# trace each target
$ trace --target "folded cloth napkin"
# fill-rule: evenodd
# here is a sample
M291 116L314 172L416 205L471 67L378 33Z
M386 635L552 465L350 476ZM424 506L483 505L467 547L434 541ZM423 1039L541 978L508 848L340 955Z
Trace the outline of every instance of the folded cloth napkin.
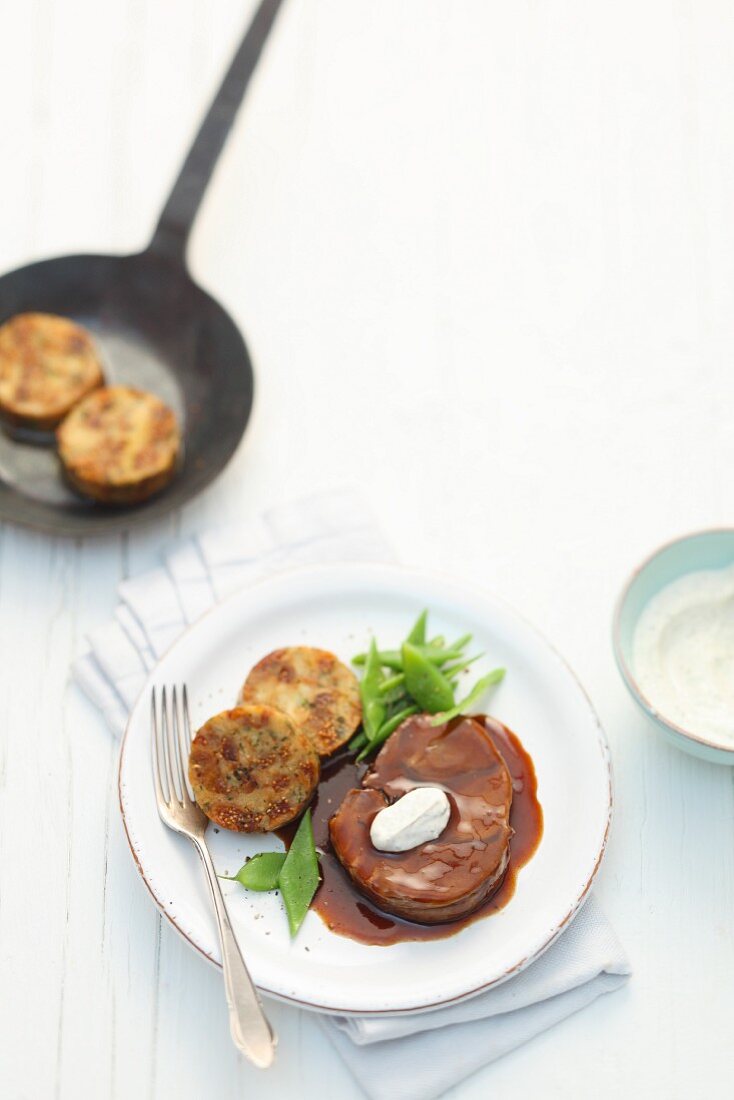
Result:
M358 496L343 489L272 509L250 523L207 532L168 552L161 567L120 584L120 602L113 619L90 633L90 650L75 662L74 678L101 711L113 732L119 735L150 670L172 642L203 613L236 589L295 565L351 560L390 561L394 556ZM472 1073L625 982L630 972L625 954L594 898L590 898L569 928L534 964L502 985L462 1003L418 1015L387 1017L318 1017L322 1028L368 1096L376 1100L432 1100Z
M475 1071L502 1056L587 1005L602 994L616 989L626 981L630 973L625 954L596 900L591 896L569 928L537 961L515 977L493 989L461 1003L424 1014L392 1017L319 1017L323 1029L372 1100L432 1100Z

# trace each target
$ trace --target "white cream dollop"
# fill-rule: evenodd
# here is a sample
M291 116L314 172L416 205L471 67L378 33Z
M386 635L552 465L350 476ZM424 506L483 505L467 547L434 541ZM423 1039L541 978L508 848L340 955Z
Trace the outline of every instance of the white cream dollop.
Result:
M632 662L634 673L642 693L662 716L685 730L717 742L728 748L734 747L734 569L734 565L723 569L695 572L683 576L665 587L652 598L641 614L633 639Z
M440 788L427 786L415 788L381 811L373 819L370 830L370 836L373 846L381 851L390 852L406 851L428 841L436 839L446 827L450 814L450 803L444 791Z

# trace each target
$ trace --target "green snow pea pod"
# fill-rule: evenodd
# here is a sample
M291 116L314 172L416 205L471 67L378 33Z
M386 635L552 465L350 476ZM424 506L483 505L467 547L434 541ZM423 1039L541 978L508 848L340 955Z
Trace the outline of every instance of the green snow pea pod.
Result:
M383 680L380 686L379 690L382 695L388 695L395 689L404 685L405 678L403 673L398 673Z
M363 730L360 730L350 741L347 747L350 752L356 752L360 750L368 743L367 738Z
M286 910L291 936L296 935L306 915L319 883L319 865L314 843L310 809L307 809L300 823L286 856L278 877L278 885Z
M402 660L405 677L405 687L417 704L425 711L432 714L450 709L454 703L453 689L438 667L428 659L420 649L406 642L402 648Z
M411 705L401 710L391 718L385 721L377 733L374 739L364 747L357 758L358 763L364 758L375 748L388 739L391 735L402 723L407 718L414 714L418 713L419 707L415 705Z
M418 617L411 630L405 639L408 643L416 645L424 645L426 642L426 627L428 615L428 610L424 609Z
M463 671L479 659L484 656L483 652L478 654L459 663L451 666L442 666L442 672L447 678L451 679L458 674Z
M463 657L463 649L454 646L441 648L429 645L415 647L432 663L439 666L453 660L457 660ZM380 650L377 655L380 665L391 669L398 673L403 671L403 662L401 650ZM352 663L357 666L366 666L369 657L369 653L361 653L352 658Z
M373 637L368 653L364 674L360 683L360 695L362 704L364 733L369 741L373 739L385 718L386 712L385 703L380 693L380 687L383 677L376 643Z
M242 886L253 891L264 892L276 889L278 882L278 877L286 858L286 852L264 852L256 855L247 861L240 869L235 876L219 876L230 881L239 881Z
M474 686L467 696L450 709L435 715L431 722L434 726L439 725L467 712L490 687L498 683L504 678L505 668L497 668L476 682Z

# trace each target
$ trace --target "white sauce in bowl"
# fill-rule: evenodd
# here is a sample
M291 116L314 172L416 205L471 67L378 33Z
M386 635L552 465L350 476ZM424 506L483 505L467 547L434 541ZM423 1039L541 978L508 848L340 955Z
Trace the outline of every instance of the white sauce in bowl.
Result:
M734 564L724 569L689 573L666 586L644 608L634 634L632 652L633 671L641 692L660 715L687 731L730 748L734 748Z

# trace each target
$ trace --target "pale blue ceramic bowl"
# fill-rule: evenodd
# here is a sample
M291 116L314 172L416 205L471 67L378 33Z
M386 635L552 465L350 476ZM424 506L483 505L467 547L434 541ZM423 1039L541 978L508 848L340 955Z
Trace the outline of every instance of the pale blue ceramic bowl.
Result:
M692 534L664 545L638 567L627 583L618 601L614 616L613 639L615 657L622 677L632 697L643 712L673 745L693 755L712 762L734 765L734 750L726 749L692 731L680 727L658 712L640 690L633 673L631 656L634 632L641 613L648 601L662 588L686 573L721 568L734 564L734 529L717 529Z

